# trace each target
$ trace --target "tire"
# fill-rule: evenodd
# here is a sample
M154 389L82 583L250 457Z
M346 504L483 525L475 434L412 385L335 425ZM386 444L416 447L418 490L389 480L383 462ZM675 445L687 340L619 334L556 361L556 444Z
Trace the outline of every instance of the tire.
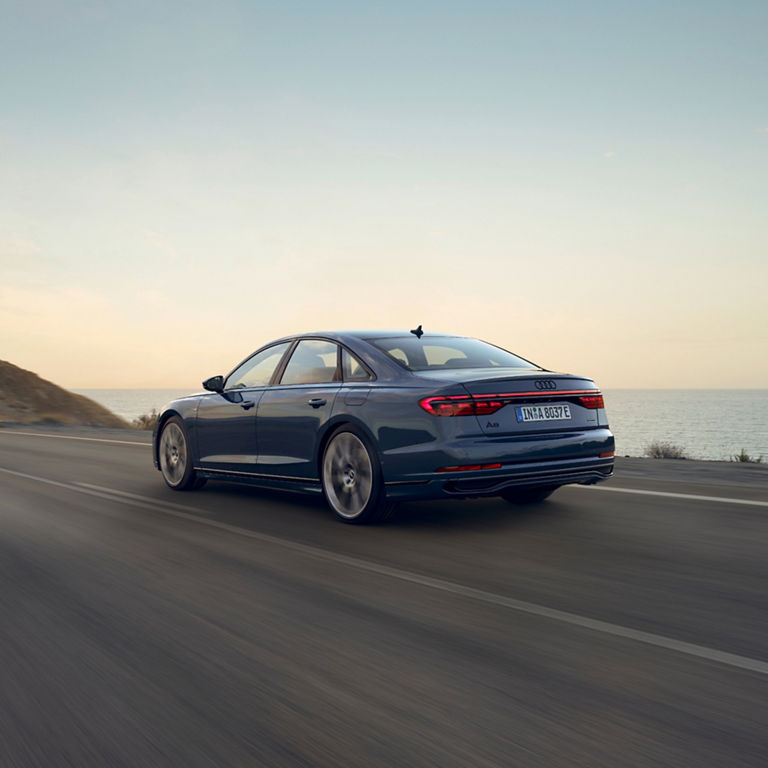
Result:
M204 478L199 478L193 468L193 462L187 434L182 421L179 417L173 416L164 423L158 442L158 456L161 472L166 483L171 488L178 491L191 490L201 486L205 482Z
M540 486L536 487L514 487L507 489L500 494L500 497L511 503L519 505L528 504L536 504L541 502L551 495L560 486Z
M381 470L377 456L364 435L350 425L345 425L336 430L331 436L325 447L321 464L321 482L326 501L340 521L351 524L364 524L384 520L390 515L394 505L386 500Z

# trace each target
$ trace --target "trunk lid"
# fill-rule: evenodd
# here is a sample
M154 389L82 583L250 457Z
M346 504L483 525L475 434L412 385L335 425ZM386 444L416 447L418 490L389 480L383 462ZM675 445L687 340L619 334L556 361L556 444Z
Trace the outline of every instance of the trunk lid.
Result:
M474 416L481 431L487 435L530 434L592 428L599 426L599 408L586 407L581 398L600 394L592 379L573 375L526 369L521 370L465 369L424 372L419 372L420 376L434 382L460 384L476 401L488 404L490 413Z

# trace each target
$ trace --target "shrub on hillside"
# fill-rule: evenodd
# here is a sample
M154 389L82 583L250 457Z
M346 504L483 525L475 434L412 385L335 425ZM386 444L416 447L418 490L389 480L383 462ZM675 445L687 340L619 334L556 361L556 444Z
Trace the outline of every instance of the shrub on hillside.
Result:
M687 458L684 448L669 442L661 441L654 441L645 447L644 452L645 456L652 458L663 459L683 459Z
M731 461L743 463L762 463L763 460L763 456L755 457L751 456L742 448L740 453L736 455L731 457Z
M132 421L132 425L135 429L146 430L153 430L157 422L158 414L155 408L148 414L143 414Z

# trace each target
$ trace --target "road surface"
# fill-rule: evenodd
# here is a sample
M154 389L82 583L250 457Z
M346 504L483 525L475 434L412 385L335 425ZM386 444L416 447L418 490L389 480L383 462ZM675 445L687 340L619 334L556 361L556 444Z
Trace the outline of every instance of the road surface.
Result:
M104 430L72 432L5 428L0 433L0 766L543 766L768 766L768 472L765 467L619 459L617 477L600 488L563 488L538 508L515 508L500 500L403 504L390 524L361 528L339 524L319 500L217 482L185 495L168 490L152 467L147 434Z

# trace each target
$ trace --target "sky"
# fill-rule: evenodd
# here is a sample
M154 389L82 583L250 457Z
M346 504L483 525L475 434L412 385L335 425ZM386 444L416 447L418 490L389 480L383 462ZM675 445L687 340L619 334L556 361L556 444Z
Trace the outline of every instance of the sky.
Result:
M768 2L451 2L257 2L57 2L0 2L0 356L67 387L162 387L198 389L201 379L230 370L253 350L282 334L345 328L423 328L484 338L549 368L592 376L604 388L768 388Z

